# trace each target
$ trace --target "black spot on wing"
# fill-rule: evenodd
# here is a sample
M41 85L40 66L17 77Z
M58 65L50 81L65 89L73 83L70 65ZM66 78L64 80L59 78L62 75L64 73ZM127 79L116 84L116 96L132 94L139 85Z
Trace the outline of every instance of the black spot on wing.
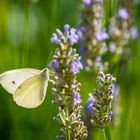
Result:
M22 87L23 86L19 86L18 89L21 89Z
M15 81L12 81L12 84L16 84Z

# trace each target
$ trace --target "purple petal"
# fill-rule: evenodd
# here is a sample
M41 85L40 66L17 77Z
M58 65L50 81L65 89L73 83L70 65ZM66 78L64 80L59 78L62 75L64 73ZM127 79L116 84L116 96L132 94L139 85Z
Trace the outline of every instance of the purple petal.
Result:
M137 38L138 34L137 27L136 26L132 26L130 29L130 35L132 39L133 39Z
M109 38L109 36L104 29L102 30L100 30L95 33L96 38L98 42L103 41L108 38Z
M57 65L57 59L56 61L55 59L51 61L49 65L51 68L55 69Z
M73 100L75 105L77 105L81 103L80 93L79 92L75 92L74 95Z
M129 16L128 10L125 8L120 8L118 12L118 16L123 20L127 20Z

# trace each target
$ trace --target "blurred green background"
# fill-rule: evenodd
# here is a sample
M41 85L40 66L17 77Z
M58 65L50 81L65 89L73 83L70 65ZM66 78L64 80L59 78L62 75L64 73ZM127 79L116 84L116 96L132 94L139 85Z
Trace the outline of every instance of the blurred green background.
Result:
M9 70L17 68L27 67L31 67L41 69L45 67L50 61L55 50L55 45L50 44L50 37L57 27L58 28L62 29L63 25L67 23L75 27L80 19L80 14L81 0L33 0L32 4L30 0L0 0L0 73ZM0 140L47 140L54 140L59 130L59 125L53 121L53 117L57 114L56 106L51 103L51 101L53 98L51 94L51 85L47 92L47 97L42 105L35 109L25 109L17 106L14 102L11 95L6 92L1 86L0 89ZM130 43L129 47L131 48L133 56L130 62L124 65L119 69L118 74L117 80L121 88L120 99L121 112L119 125L116 127L112 127L112 125L105 129L108 139L117 140L140 140L140 81L140 38ZM83 106L87 99L89 92L92 92L95 85L95 77L91 78L91 76L87 75L83 72L79 75L78 79L82 84L81 91L83 102ZM111 6L114 10L119 0L105 0L105 9L107 14ZM100 132L98 129L92 128L92 135L88 140L95 139L100 139ZM138 28L140 28L140 5L136 5L137 12L135 17Z

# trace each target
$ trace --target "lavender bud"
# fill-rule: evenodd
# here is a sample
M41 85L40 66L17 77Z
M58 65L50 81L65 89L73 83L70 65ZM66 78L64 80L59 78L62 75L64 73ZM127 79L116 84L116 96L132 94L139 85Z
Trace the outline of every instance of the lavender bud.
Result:
M59 43L59 39L56 33L55 32L51 38L51 42L57 44Z
M51 61L49 65L51 68L55 69L57 66L57 59L56 61L55 59Z

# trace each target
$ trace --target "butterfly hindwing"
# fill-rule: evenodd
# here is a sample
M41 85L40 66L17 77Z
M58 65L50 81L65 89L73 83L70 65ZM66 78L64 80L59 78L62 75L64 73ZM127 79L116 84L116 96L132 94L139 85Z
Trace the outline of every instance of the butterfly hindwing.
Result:
M24 81L33 76L37 75L41 73L41 71L36 69L30 68L23 68L21 69L11 70L3 73L1 74L0 75L0 84L4 87L2 88L6 89L9 93L14 94L16 90Z
M44 79L43 79L41 75L37 75L35 76L34 76L30 78L25 81L19 86L15 92L15 94L13 96L14 100L17 104L17 105L27 108L34 108L40 105L43 101L45 97L48 84L48 80Z

